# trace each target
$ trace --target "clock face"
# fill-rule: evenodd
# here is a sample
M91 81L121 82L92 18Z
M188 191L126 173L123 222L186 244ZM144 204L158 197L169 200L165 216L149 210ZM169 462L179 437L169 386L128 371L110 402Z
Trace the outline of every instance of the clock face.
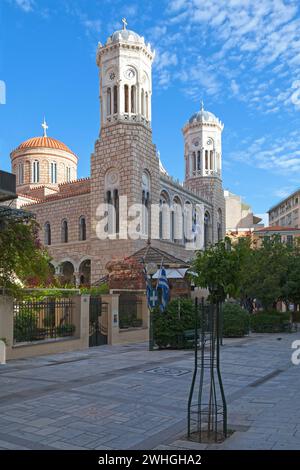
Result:
M211 145L212 144L212 140L210 139L208 139L207 144L207 145Z
M133 79L135 77L135 73L134 69L130 68L126 70L125 73L125 77L128 79Z
M115 77L115 74L116 73L112 72L109 74L109 77L112 81Z
M199 141L197 140L193 142L194 146L197 147L199 146Z

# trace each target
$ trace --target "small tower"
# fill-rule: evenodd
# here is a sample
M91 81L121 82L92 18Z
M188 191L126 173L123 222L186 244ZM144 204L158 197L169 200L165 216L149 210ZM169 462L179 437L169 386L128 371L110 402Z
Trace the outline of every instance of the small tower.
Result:
M151 49L150 44L145 44L144 38L130 30L126 29L127 24L126 19L122 18L123 29L114 32L107 40L103 47L99 42L96 59L97 64L100 69L100 97L101 119L101 127L120 121L133 122L141 122L150 126L151 118L151 96L152 92L151 73L152 62L155 54Z
M203 101L201 107L200 111L194 113L185 125L183 129L185 148L185 186L190 190L196 193L213 204L214 210L214 214L205 213L205 244L214 243L223 238L225 234L225 203L222 184L222 149L221 136L224 125L214 114L204 109Z

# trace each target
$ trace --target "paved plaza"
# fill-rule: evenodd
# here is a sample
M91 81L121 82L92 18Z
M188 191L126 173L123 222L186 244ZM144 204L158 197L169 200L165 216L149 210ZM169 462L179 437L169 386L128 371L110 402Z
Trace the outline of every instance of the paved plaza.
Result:
M146 344L95 347L88 350L14 361L0 367L0 449L7 449L173 449L300 449L300 409L299 405L300 367L291 363L291 342L300 338L300 333L296 334L256 335L238 340L226 340L222 350L221 362L223 378L228 404L228 427L236 431L222 444L197 444L185 440L187 399L193 370L193 351L160 351L148 352Z

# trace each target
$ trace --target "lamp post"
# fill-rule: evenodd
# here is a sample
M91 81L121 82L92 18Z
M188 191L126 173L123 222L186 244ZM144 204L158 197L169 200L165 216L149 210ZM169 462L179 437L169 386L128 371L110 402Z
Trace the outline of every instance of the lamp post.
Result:
M149 350L153 352L154 344L154 340L153 321L153 306L149 307ZM157 267L156 263L152 262L148 262L145 267L147 275L150 276L150 280L151 288L153 288L153 276L157 271ZM150 298L150 305L152 305L151 300ZM153 303L155 306L155 303L153 298Z

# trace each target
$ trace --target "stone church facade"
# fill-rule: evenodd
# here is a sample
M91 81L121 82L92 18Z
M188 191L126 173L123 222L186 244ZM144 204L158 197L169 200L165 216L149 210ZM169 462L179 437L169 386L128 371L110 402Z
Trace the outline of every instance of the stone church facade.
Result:
M77 156L63 143L47 136L47 127L44 121L44 136L26 140L11 153L12 169L17 177L18 198L16 204L34 213L40 225L40 237L50 252L54 269L68 281L73 280L77 284L95 283L105 275L107 263L114 258L124 258L144 247L148 240L155 246L185 261L191 259L194 253L191 237L186 237L186 232L198 234L200 241L196 247L202 249L224 237L225 231L225 206L221 175L222 150L221 137L223 125L216 116L202 108L192 116L183 128L184 144L185 179L182 184L172 178L164 169L152 138L151 120L152 68L154 53L141 35L126 29L125 24L123 29L112 34L104 45L98 44L97 58L100 80L100 101L101 129L91 157L91 177L77 179ZM130 226L136 221L135 236L128 236Z

